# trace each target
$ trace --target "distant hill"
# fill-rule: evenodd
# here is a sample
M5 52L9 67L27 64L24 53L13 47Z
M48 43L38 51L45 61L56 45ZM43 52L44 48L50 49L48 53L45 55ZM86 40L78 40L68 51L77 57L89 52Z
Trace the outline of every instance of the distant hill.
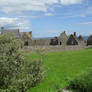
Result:
M36 37L32 38L35 40L42 39L50 39L54 37L41 37L35 38Z
M88 40L88 37L90 36L84 36L82 37L86 40Z
M50 39L54 37L39 37L37 38L33 38L34 40L41 39ZM83 36L83 37L86 41L88 38L88 36Z

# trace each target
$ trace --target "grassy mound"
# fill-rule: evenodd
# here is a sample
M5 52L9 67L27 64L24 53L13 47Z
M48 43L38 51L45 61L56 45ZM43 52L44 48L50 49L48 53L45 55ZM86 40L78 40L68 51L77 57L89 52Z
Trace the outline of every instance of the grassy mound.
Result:
M83 73L85 71L90 67L92 66L92 49L87 49L85 50L70 51L62 52L53 52L47 53L46 58L44 58L44 62L46 70L45 77L43 81L35 87L29 90L28 92L56 92L58 89L63 88L68 84L68 80L66 79L70 79L68 78L72 79L79 74ZM39 55L37 54L30 54L29 56L29 60L32 60L36 58L39 58Z
M79 90L79 92L92 92L92 69L89 69L89 70L77 76L72 80L69 82L69 84L68 88L69 88L73 90Z

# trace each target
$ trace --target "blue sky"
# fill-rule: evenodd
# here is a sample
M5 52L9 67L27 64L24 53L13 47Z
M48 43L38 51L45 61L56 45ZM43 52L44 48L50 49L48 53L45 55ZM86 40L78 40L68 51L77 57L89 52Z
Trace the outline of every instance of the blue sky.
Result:
M33 37L52 37L57 36L62 32L65 30L68 35L76 31L79 36L81 34L87 36L91 34L92 34L92 0L13 0L0 0L0 26L4 26L6 28L19 28L21 32L22 31L28 32L31 31L33 32Z

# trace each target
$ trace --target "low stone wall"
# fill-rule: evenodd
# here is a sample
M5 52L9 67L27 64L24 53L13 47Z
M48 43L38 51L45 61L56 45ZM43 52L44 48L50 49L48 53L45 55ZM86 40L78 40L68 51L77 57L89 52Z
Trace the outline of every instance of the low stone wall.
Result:
M88 48L87 46L81 46L75 45L77 46L25 46L23 49L28 52L32 53L37 51L40 50L38 51L51 52L62 51L75 50L80 50Z

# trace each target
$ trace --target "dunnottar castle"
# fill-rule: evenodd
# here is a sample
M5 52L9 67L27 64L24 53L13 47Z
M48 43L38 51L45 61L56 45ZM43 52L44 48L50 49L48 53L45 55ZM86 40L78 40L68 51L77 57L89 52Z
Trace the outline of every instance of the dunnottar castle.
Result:
M19 29L6 29L3 27L1 27L1 34L10 33L16 36L16 38L21 39L24 43L25 46L73 46L77 45L82 46L92 45L92 35L90 36L89 36L88 40L85 40L82 36L81 34L78 38L76 35L76 32L75 32L72 34L67 36L67 33L66 35L65 31L61 33L59 37L56 37L48 39L40 39L34 40L32 37L32 32L20 32Z

